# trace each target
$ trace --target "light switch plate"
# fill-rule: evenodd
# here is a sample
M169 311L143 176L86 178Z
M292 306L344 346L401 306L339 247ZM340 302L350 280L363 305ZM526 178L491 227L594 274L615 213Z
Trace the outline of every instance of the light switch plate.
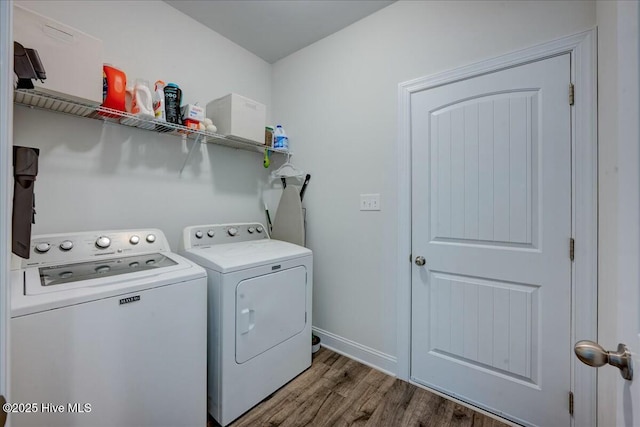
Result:
M360 211L380 211L380 193L374 194L360 194Z

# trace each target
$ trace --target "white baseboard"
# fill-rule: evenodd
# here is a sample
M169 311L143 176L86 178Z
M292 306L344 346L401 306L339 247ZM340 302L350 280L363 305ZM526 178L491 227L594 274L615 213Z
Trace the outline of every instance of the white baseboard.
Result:
M321 329L313 327L313 333L321 339L321 346L325 347L331 350L392 376L396 376L397 368L397 358L350 340Z

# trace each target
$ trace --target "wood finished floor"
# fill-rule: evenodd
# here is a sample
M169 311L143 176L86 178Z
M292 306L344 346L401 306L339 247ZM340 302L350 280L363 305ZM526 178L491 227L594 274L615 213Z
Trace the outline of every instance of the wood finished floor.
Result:
M394 427L399 426L450 427L506 427L507 425L456 403L371 368L322 347L314 356L312 366L306 371L234 422L229 427L277 426L320 426L335 427L349 426Z

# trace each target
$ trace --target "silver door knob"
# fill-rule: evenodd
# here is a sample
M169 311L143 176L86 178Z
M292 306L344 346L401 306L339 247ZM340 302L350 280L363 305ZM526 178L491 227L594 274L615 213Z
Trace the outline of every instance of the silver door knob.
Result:
M422 256L417 256L415 259L415 264L419 266L424 266L426 263L426 261L424 257Z
M617 352L607 351L600 345L592 341L587 340L583 340L576 343L574 347L575 355L584 363L593 367L600 367L606 364L614 366L620 369L622 377L627 380L631 381L633 377L633 371L631 354L626 346L622 343L618 344Z

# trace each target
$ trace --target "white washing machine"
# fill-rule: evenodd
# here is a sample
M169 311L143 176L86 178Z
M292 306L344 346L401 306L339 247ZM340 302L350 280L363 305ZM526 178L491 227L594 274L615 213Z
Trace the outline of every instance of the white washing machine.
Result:
M209 327L208 338L208 382L209 414L224 427L309 367L311 363L312 252L306 248L286 242L270 239L262 225L257 223L191 226L184 229L181 254L204 267L208 274Z
M206 426L206 272L194 263L170 252L168 243L160 229L137 230L44 235L32 238L30 260L14 257L11 275L11 336L10 340L11 402L25 404L9 415L13 426Z

